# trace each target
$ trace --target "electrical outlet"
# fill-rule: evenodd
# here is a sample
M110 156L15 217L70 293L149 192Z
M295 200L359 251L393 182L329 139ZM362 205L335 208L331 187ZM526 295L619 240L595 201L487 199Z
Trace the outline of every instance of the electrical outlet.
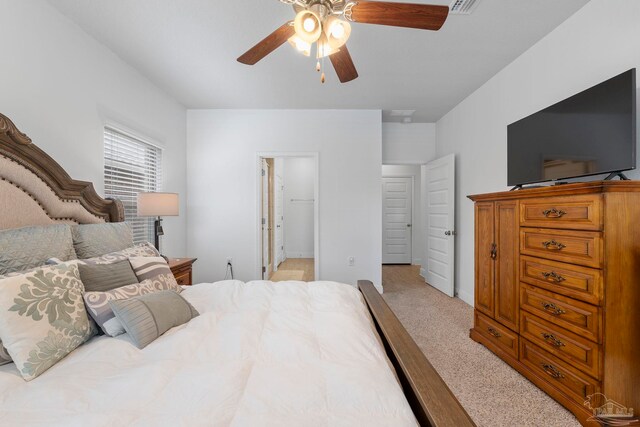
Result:
M355 264L355 259L352 255L351 257L348 257L348 265L350 266L354 266Z
M230 264L232 264L233 260L232 257L227 257L226 260L227 265Z

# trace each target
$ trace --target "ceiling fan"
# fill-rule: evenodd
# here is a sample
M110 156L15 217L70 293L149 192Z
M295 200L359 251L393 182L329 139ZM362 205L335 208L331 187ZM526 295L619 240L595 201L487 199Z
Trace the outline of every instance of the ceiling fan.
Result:
M361 0L352 1L346 0L279 0L283 3L293 6L296 13L295 19L286 23L237 59L241 64L254 65L282 45L287 41L305 56L311 56L315 44L314 56L317 60L316 70L321 73L321 82L325 82L325 75L322 71L323 59L328 56L342 84L358 78L357 71L347 48L346 43L351 33L351 22L393 26L438 31L448 18L449 10L448 6Z

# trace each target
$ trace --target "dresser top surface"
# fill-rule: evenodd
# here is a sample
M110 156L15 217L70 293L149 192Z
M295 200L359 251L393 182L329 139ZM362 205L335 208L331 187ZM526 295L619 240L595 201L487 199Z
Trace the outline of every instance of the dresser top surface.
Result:
M558 185L553 185L531 188L526 188L515 191L505 191L473 195L469 195L468 198L474 201L506 200L530 198L572 195L614 192L640 192L640 180L630 180L628 181L596 181L573 183Z

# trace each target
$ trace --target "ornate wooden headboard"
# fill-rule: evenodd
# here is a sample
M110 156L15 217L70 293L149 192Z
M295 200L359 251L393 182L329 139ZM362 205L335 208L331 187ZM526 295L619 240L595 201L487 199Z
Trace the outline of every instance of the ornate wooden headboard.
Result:
M34 144L30 138L19 130L10 119L0 113L0 230L35 225L43 225L61 223L79 224L124 221L124 208L120 201L101 198L96 192L92 183L73 180L59 164Z

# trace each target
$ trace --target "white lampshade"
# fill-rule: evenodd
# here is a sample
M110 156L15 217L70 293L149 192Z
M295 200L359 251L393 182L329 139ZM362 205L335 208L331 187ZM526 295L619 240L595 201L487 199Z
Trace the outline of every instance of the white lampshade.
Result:
M138 216L143 217L179 216L179 197L177 193L138 193L137 202L137 212Z

